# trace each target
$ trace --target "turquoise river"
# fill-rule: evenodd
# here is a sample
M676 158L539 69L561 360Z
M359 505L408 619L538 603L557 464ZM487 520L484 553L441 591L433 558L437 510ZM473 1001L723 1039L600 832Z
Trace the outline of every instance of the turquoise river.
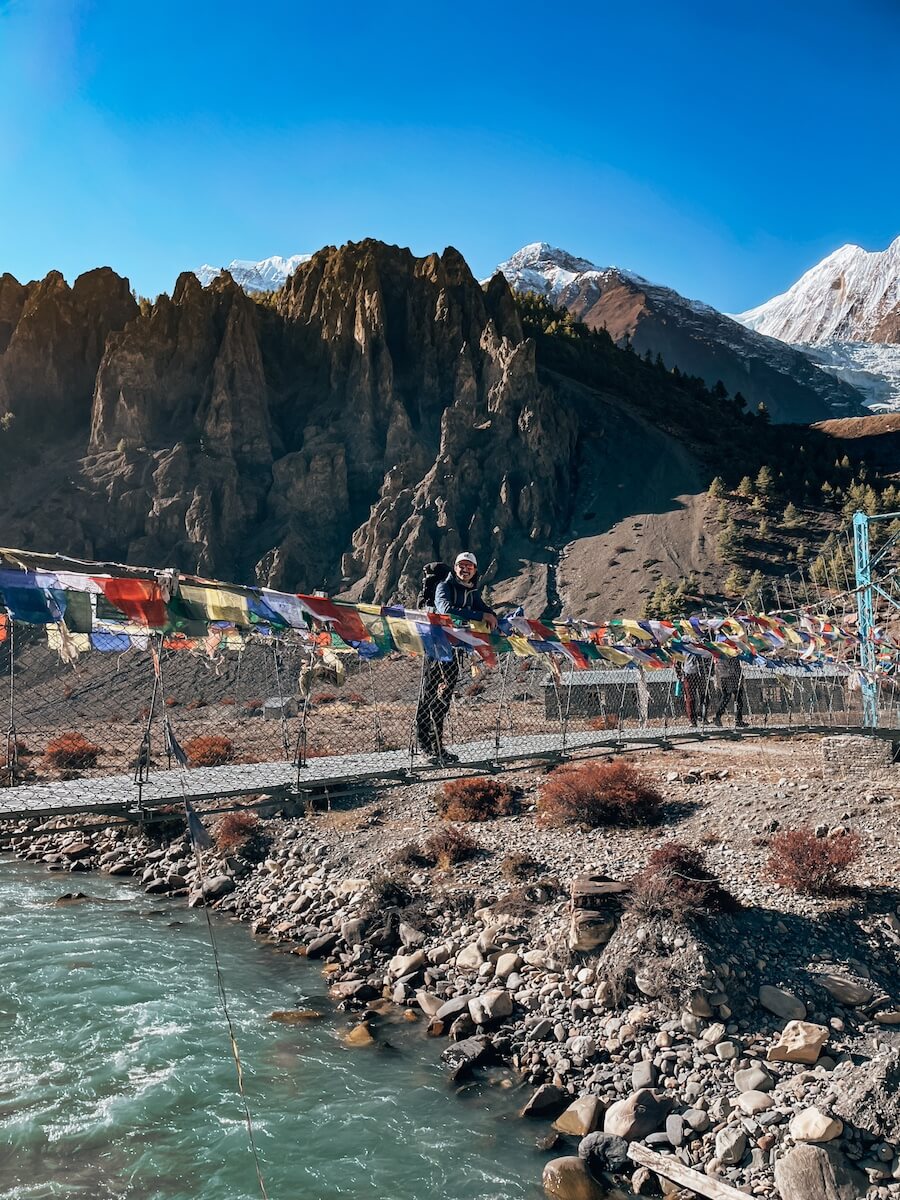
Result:
M251 1200L260 1196L221 1009L204 913L177 902L150 898L122 879L51 873L7 860L0 867L0 1199L41 1200L57 1197L97 1200ZM242 1059L265 1183L270 1200L536 1200L543 1157L533 1146L539 1130L514 1116L522 1098L495 1078L455 1094L438 1060L440 1045L425 1038L422 1024L395 1023L380 1032L384 1045L350 1050L340 1040L352 1019L329 1008L321 975L312 965L262 944L236 923L214 917L217 946ZM319 1021L289 1026L268 1020L273 1009L316 1008L326 1015ZM57 904L60 894L78 889L88 894L81 902Z

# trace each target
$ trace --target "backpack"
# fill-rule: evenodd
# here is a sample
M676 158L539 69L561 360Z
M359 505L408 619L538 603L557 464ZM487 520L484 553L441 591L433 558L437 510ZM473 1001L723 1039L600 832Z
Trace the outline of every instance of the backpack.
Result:
M438 584L444 581L451 573L449 565L441 561L427 563L423 568L421 589L417 598L417 607L421 609L434 607L436 590Z

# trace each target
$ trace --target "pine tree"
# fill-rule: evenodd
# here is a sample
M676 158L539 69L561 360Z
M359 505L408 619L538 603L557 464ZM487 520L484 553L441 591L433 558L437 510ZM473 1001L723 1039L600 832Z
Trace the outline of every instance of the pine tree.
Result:
M725 496L726 492L724 481L721 476L716 475L711 482L708 489L708 494L711 498L720 499Z
M740 556L742 548L742 541L734 520L729 520L719 535L717 543L719 551L724 561L731 562Z
M737 596L741 596L745 594L747 585L747 579L745 575L736 565L729 573L724 582L723 587L726 594Z
M796 526L799 522L800 514L798 509L793 503L789 501L785 508L783 516L783 523L785 527L790 528Z
M729 512L727 504L722 500L717 510L717 521L721 524L725 524L729 518Z
M770 424L770 416L769 411L764 402L760 401L757 407L757 416L759 420L766 424Z
M745 594L756 602L758 601L758 593L760 593L764 585L765 580L762 572L757 569L752 572L746 585Z
M761 539L765 539L769 536L770 530L769 522L767 517L762 517L758 525L757 530L758 535Z
M745 498L748 498L753 495L754 491L753 483L749 476L745 475L740 481L736 490L739 495Z
M755 482L756 489L762 496L770 496L773 490L775 482L773 472L769 466L763 464L758 473Z

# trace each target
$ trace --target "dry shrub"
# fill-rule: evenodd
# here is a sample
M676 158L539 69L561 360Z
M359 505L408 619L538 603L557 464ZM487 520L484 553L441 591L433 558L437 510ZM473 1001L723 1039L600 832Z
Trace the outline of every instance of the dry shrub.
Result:
M500 870L502 877L509 882L519 881L528 878L541 869L541 864L529 855L522 853L515 853L504 857L501 863Z
M234 758L234 745L231 739L222 735L202 735L193 738L186 742L184 749L191 765L196 767L217 766L231 762Z
M335 703L341 698L333 692L321 692L311 698L310 703L314 705L326 705Z
M77 732L67 732L48 742L46 749L46 757L57 767L73 769L95 767L97 758L100 753L100 748L86 739L83 735Z
M255 715L263 710L264 702L262 698L254 698L244 702L242 706L243 710L249 714Z
M439 869L446 870L451 866L473 857L480 848L479 843L465 830L453 825L436 832L423 842L421 849L423 855L429 862L433 862Z
M200 708L206 707L207 703L204 699L195 697L188 701L185 706L187 710L195 711Z
M589 720L589 727L594 730L613 730L618 728L619 722L617 716L613 714L603 714L592 718Z
M804 827L796 829L788 829L775 834L770 841L769 871L777 883L794 891L814 895L832 894L839 887L845 870L860 857L861 847L859 835L855 833L840 834L826 837L817 837L812 829Z
M337 756L338 752L334 748L326 743L314 742L309 742L305 749L305 759Z
M401 846L391 855L389 862L393 865L404 868L417 867L432 865L432 861L423 852L419 843L410 842Z
M501 781L486 777L467 778L447 781L437 794L436 800L438 812L443 818L455 821L484 821L509 815L514 809L514 795L512 789Z
M629 826L650 824L658 818L663 801L661 795L631 764L621 761L569 764L554 770L544 783L538 796L538 812L542 821L551 825L582 823L592 827L611 825Z
M224 706L233 706L237 703L235 697L231 696L226 696L221 699L219 703Z
M344 698L345 703L355 706L362 706L368 704L369 702L368 698L364 695L354 691L344 693Z
M465 695L470 698L476 698L484 693L487 689L487 685L482 681L475 681L468 686L465 690Z
M243 811L234 811L224 815L217 820L213 832L216 848L223 854L237 854L250 861L260 861L265 855L271 843L271 838L263 832L259 818L255 813Z
M413 901L415 893L408 876L404 871L392 873L386 872L371 879L363 908L363 915L367 919L384 914L385 910L392 908L406 909Z
M736 900L720 883L708 867L702 852L695 848L675 841L670 841L652 852L645 868L631 880L628 908L643 919L661 917L678 922L686 919L734 910L738 905Z
M173 708L179 705L180 701L174 697L168 697L165 701L165 706L169 708Z

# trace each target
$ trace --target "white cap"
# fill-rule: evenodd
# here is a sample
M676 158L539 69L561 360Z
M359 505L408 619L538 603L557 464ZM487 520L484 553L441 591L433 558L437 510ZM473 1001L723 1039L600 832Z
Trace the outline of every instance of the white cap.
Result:
M456 558L455 565L458 565L462 562L468 562L477 568L477 561L475 556L470 552L461 552Z

